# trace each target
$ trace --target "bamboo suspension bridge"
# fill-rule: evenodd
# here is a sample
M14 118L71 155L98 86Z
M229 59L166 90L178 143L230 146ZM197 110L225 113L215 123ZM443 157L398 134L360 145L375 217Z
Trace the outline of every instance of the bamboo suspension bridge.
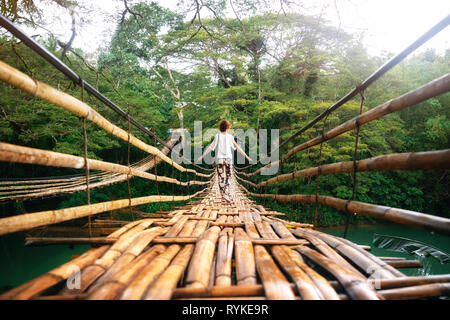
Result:
M55 167L80 169L80 175L47 178L0 181L0 201L35 199L76 192L86 192L87 204L82 206L23 214L0 218L0 235L31 230L43 230L59 223L76 219L88 219L83 236L64 235L59 237L41 235L26 238L29 243L39 244L84 243L93 247L80 256L36 278L0 295L0 299L216 299L290 299L313 300L366 299L415 299L450 296L450 274L408 277L396 268L417 266L421 263L400 258L377 257L369 252L371 248L316 230L317 210L314 214L314 225L284 220L284 214L258 204L250 198L273 199L284 202L300 202L326 205L342 211L348 216L356 214L374 217L450 236L450 219L414 211L354 201L358 172L396 170L450 170L450 149L384 155L357 161L359 126L450 91L450 74L446 74L422 86L362 113L364 90L418 47L449 24L449 15L402 52L387 62L347 95L280 145L280 149L320 120L325 121L321 135L291 149L276 163L281 165L297 153L326 142L346 132L355 130L356 135L353 161L321 165L320 158L317 166L279 175L258 183L252 182L251 178L274 163L256 169L256 165L233 169L230 186L231 203L221 200L217 175L213 169L190 164L191 168L175 163L168 155L178 141L174 138L164 141L129 116L50 53L0 14L0 24L72 80L127 120L128 131L117 126L101 115L81 99L76 98L35 79L0 60L0 81L81 117L84 125L84 156L77 156L0 142L0 161ZM284 181L345 172L353 174L353 192L351 198L343 199L320 195L318 181L315 194L309 195L296 194L284 195L264 193L263 188ZM126 143L147 153L147 157L133 164L124 165L87 158L86 120ZM160 183L176 185L187 190L185 195L152 195L132 198L129 181L134 176ZM325 123L328 115L357 95L361 95L361 108L358 116L326 132ZM128 181L129 198L90 204L90 190ZM99 213L128 209L140 216L134 222L96 218ZM151 214L139 212L132 207L153 202L172 202L173 210ZM154 147L131 134L131 124L155 140ZM157 167L162 161L172 167L172 177L157 175ZM174 178L174 170L193 177L187 181ZM174 207L175 201L187 201L186 205ZM156 146L157 141L163 145L160 150Z

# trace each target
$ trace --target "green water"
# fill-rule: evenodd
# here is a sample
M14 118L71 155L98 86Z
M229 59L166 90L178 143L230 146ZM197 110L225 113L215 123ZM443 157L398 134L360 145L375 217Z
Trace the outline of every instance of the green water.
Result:
M81 254L91 247L88 245L56 245L33 247L24 247L24 235L17 234L13 234L0 237L0 292L4 291L9 287L15 287L44 273L60 265L69 261L71 256L75 254ZM450 274L450 263L442 264L433 257L422 257L406 253L394 252L383 249L376 248L371 245L373 236L375 233L379 234L397 236L417 240L435 247L447 253L450 253L450 237L432 233L422 230L394 224L380 224L376 225L350 226L347 238L355 243L363 245L370 245L372 248L371 252L378 256L387 256L404 257L408 259L420 260L423 264L423 268L403 268L399 270L409 276L416 275L445 274ZM333 228L322 228L321 231L338 236L343 236L344 227L337 227Z
M450 237L429 232L425 230L409 227L397 224L379 224L375 225L350 226L347 235L347 239L355 243L362 245L367 245L371 246L371 253L377 256L386 257L390 256L395 257L404 257L409 260L418 260L422 262L424 268L399 268L400 271L409 276L419 276L438 274L450 274L450 263L442 264L438 260L433 257L422 257L418 255L406 253L391 251L384 249L377 248L372 245L372 241L374 234L388 235L406 238L419 241L434 247L446 253L450 254ZM344 227L322 228L319 230L336 236L343 237Z
M34 247L24 247L24 236L21 234L12 234L0 237L0 292L6 291L8 288L17 286L59 266L60 265L69 261L72 255L83 253L89 249L91 245L54 245Z

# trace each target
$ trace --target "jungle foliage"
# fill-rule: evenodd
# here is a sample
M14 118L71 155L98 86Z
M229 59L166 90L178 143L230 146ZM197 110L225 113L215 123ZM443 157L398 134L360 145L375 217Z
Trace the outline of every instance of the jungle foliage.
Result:
M182 14L145 1L128 2L109 39L109 46L92 59L86 60L81 49L67 46L51 34L37 39L84 79L147 127L166 140L171 128L183 127L193 132L194 121L202 121L204 130L217 126L219 119L229 119L233 128L280 129L280 141L284 140L348 92L393 55L373 56L368 53L359 35L347 33L314 16L292 12L283 13L259 12L257 0L233 1L234 18L226 16L227 1L204 1L205 8L210 14L207 19L196 12L193 20L185 20ZM0 84L0 141L83 156L83 138L81 118L4 84ZM358 160L390 153L436 150L450 148L450 97L448 93L361 127ZM395 171L358 173L356 200L449 217L450 212L448 171ZM430 49L412 55L366 90L363 112L418 87L450 71L450 49L442 55ZM79 98L82 91L41 58L17 40L6 34L0 38L0 59L27 74ZM112 137L92 124L88 124L88 157L127 164L127 143ZM66 207L85 203L85 193L64 196L49 200L38 200L2 205L4 216L16 212L30 212L46 208ZM322 164L353 160L355 133L349 132L322 145ZM1 178L37 177L73 174L81 171L1 163L0 171ZM348 199L352 192L352 174L338 174L320 177L320 194ZM33 24L39 17L39 10L32 1L18 1L18 7L2 6L2 12L20 23ZM269 187L266 192L315 194L315 177L284 182ZM294 156L282 168L282 173L318 165L319 145ZM328 117L325 127L329 129L357 115L360 107L359 98L355 98ZM313 206L298 204L288 205L269 200L272 209L289 212L288 218L311 222ZM128 197L126 183L92 191L92 202ZM127 122L91 96L85 95L86 102L113 122L126 129ZM319 225L342 224L345 220L345 215L327 207L319 207ZM320 134L324 122L319 123L283 148L280 154L285 154L291 148ZM136 178L132 182L133 197L157 193L155 184ZM75 13L80 1L54 1ZM136 161L147 155L132 147L131 160ZM157 174L172 176L171 167L160 165ZM159 183L161 194L172 194L172 185ZM153 146L154 141L133 128L132 133ZM366 222L371 220L359 216L352 221ZM254 182L263 181L267 176L253 177ZM158 204L153 204L145 210L155 210ZM187 192L187 190L175 187L175 191ZM211 141L201 141L205 147Z

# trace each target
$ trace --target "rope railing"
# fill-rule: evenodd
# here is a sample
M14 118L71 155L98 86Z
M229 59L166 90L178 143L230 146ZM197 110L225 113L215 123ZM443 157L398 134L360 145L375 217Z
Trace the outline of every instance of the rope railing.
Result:
M36 198L57 196L63 194L78 192L86 190L84 174L80 176L66 179L57 179L61 183L35 184L38 182L30 181L35 185L15 186L17 185L16 181L8 181L14 185L6 187L0 187L0 190L9 190L5 192L0 192L0 201L13 200L26 200ZM105 172L102 172L89 175L89 188L91 189L108 186L114 184L127 180L127 176L117 173ZM131 165L132 168L142 171L147 171L160 163L161 159L154 156L149 156ZM177 139L170 139L165 143L172 145L176 143ZM160 150L165 154L169 152L168 148L164 147ZM52 180L36 180L42 182L54 181ZM22 183L26 184L28 180L23 180ZM28 191L19 191L22 189L30 190Z
M64 185L78 182L83 179L84 179L84 175L79 174L75 176L71 175L67 175L67 178L61 178L66 176L61 176L56 178L50 177L41 177L36 180L29 179L31 180L14 180L11 178L0 183L0 190L9 190L32 189L36 189L48 187L55 185ZM140 168L140 170L146 171L150 168L144 169L151 163L153 163L153 158L158 158L153 156L149 156L145 158L131 165L131 166L136 168ZM108 179L116 176L119 174L114 174L107 172L100 172L98 173L94 173L89 176L90 180Z

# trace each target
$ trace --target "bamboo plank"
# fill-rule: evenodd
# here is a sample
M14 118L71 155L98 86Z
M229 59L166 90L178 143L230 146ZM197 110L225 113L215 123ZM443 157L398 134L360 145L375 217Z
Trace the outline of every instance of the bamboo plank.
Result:
M424 285L414 286L403 288L401 288L382 290L378 293L386 299L391 300L397 300L420 299L430 297L448 296L450 292L450 283L436 283Z
M248 235L240 228L235 228L235 262L237 285L252 285L256 284L256 269L253 246L251 241Z
M295 234L304 238L308 240L317 249L323 254L327 257L331 259L350 270L354 273L364 277L364 275L362 274L348 262L335 251L328 246L324 241L319 238L310 235L303 231L303 230L299 228L295 230Z
M256 267L261 280L264 287L266 298L273 300L295 300L295 294L290 286L288 281L278 268L275 263L272 259L267 251L263 246L259 245L254 246L255 253L255 257Z
M150 287L147 291L145 298L146 300L170 299L173 291L178 283L182 278L187 266L190 261L194 251L194 245L190 244L184 246L184 247L168 267L161 275ZM188 221L178 236L182 237L195 236L203 233L207 226L207 221L202 220L197 222L193 221ZM206 219L209 215L209 210L205 215ZM195 222L195 228L193 223L193 222Z
M281 246L274 246L270 249L272 253L282 267L289 275L296 285L302 299L305 300L321 300L322 296L318 290L315 286L313 282L305 272L293 261L289 257L286 253Z
M117 295L117 291L123 289L123 285L119 286L117 284L105 286L110 279L124 270L147 246L155 237L164 232L159 226L142 232L138 235L126 250L114 263L89 289L88 292L90 294L89 299L111 299Z
M199 287L204 287L208 286L211 269L217 241L219 236L220 228L216 226L213 226L206 231L200 238L197 242L195 248L190 264L187 271L186 281L188 286Z
M329 300L339 300L339 297L335 290L327 280L317 272L307 265L306 264L300 254L296 251L290 249L286 247L282 247L287 255L288 255L290 259L300 267L302 271L304 271L313 282L317 290L320 294L322 299Z
M234 242L234 237L232 229L226 228L221 231L219 235L219 239L217 247L217 259L215 271L215 282L216 286L222 287L226 287L231 286L232 257Z
M363 250L359 251L336 238L326 234L315 231L308 231L304 230L300 235L306 232L312 234L316 236L325 242L340 253L358 266L359 266L361 270L375 278L388 279L396 278L392 273L384 268L384 265L381 265L370 259L360 251L365 251ZM294 235L299 231L293 230Z
M20 300L24 300L29 299L63 280L67 279L74 274L74 270L81 270L92 263L106 252L109 248L109 246L103 246L103 247L91 249L79 257L54 269L43 275L27 282L22 285L15 288L0 295L0 300L9 300L13 299Z
M420 261L416 260L384 260L386 263L393 267L398 268L422 268L423 266L423 265Z
M181 249L181 245L171 245L162 253L153 259L146 267L142 269L138 276L133 279L133 280L123 292L120 299L125 300L132 300L141 299L148 287L166 268L170 263L175 256Z
M172 297L173 299L188 298L201 298L224 297L222 298L231 297L243 297L264 296L264 286L257 284L253 285L240 285L224 287L222 286L207 287L203 288L197 287L188 287L178 288L174 290Z
M173 290L184 272L187 266L194 251L194 245L185 245L184 247L171 264L164 272L148 291L144 299L151 300L166 300L171 298Z
M345 289L348 295L353 299L376 300L380 300L373 286L367 283L366 279L358 275L314 250L308 248L304 246L300 246L295 249L310 259L335 276Z
M397 277L404 277L405 275L396 269L385 263L385 262L374 255L371 254L359 246L346 239L334 236L330 236L326 237L322 236L325 234L314 231L309 231L312 233L316 234L318 238L322 237L321 239L327 242L327 238L330 239L336 239L341 242L353 248L361 254L363 255L377 264L382 268L383 268L393 275Z
M375 285L379 285L381 289L386 289L403 287L416 286L437 283L450 283L450 275L438 275L416 276L406 277L406 276L393 279L374 279L370 281Z

